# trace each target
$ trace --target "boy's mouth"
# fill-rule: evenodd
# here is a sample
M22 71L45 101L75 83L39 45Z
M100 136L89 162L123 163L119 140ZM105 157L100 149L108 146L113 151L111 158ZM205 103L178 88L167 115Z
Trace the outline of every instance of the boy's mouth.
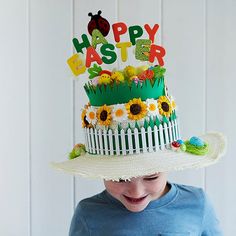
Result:
M147 196L147 195L143 197L139 198L135 198L129 197L125 195L124 196L125 198L129 203L134 204L138 204L142 202Z

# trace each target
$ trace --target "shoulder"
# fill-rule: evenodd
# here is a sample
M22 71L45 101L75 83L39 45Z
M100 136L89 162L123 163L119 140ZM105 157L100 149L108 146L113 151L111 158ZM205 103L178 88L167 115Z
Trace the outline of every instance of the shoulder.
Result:
M93 220L91 223L91 217L89 217L90 215L95 213L97 208L96 206L100 204L102 202L102 198L100 196L102 193L85 199L79 202L74 212L71 223L70 228L69 234L70 236L81 235L91 235L91 225L93 224Z
M80 211L78 212L83 213L84 211L93 210L93 211L97 209L95 208L99 208L107 204L106 200L104 198L104 192L103 192L101 193L100 193L91 197L81 200L77 206L76 211Z
M199 196L202 200L203 199L205 198L205 194L203 189L201 188L187 185L175 184L173 185L177 188L177 192L178 191L180 195L189 197L190 196L194 197L195 198L199 198Z
M103 196L104 192L101 193L93 196L82 200L79 202L74 212L74 214L72 218L70 229L70 236L79 235L90 235L90 232L91 226L96 226L96 222L97 216L99 216L100 212L102 212L101 210L105 203Z
M107 222L111 222L108 220L112 220L112 216L114 215L114 209L109 202L106 197L106 195L104 191L103 192L94 196L81 200L78 204L74 213L73 219L71 225L71 232L74 232L79 230L84 233L76 234L70 234L71 236L78 235L99 235L94 233L94 229L99 232L104 232L107 226ZM98 234L101 235L109 235L107 234Z
M204 210L206 202L206 196L204 191L202 188L191 186L178 184L174 184L175 188L176 187L178 195L177 199L179 203L184 205L186 207L197 207L198 210Z

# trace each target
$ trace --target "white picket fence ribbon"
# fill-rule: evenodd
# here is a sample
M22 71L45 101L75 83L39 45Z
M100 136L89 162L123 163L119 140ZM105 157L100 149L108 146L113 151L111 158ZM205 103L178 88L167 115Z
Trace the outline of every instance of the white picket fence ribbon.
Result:
M162 124L158 126L154 125L153 129L149 126L146 130L143 126L140 130L136 129L138 128L130 129L131 128L118 130L118 129L113 130L89 128L84 128L85 132L85 144L86 150L90 153L94 154L109 155L125 155L137 153L141 153L152 152L162 150L169 148L172 142L180 139L179 127L178 126L178 122L179 121L175 120L170 122Z

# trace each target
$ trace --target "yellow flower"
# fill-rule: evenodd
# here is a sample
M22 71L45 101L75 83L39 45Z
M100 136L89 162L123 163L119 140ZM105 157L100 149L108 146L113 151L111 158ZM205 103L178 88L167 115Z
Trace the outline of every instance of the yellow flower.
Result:
M128 78L130 78L134 76L135 74L136 76L136 71L135 67L131 66L126 66L124 70L124 75Z
M114 81L119 84L120 82L124 82L124 77L122 73L118 71L114 72L113 72L111 76L112 81Z
M136 68L136 73L139 74L145 71L149 68L147 65L142 65L144 66L140 66Z
M169 117L171 115L172 109L171 104L169 100L166 96L161 96L160 98L159 96L158 103L159 113L164 116Z
M85 110L84 108L81 115L82 123L82 127L85 128L85 127L89 128L94 127L88 122L86 114L87 112L86 108Z
M145 117L147 113L147 106L144 102L143 103L139 97L139 99L135 98L131 100L126 104L126 109L128 113L128 118L132 120L139 120Z
M98 124L106 126L110 125L111 123L112 118L111 113L111 108L105 105L101 106L103 107L98 108L97 112L97 116Z

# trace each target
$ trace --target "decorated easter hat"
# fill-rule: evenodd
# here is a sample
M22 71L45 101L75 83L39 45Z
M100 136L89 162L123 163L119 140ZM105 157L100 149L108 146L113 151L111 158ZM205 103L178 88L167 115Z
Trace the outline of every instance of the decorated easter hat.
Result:
M220 133L214 132L205 134L199 137L194 136L184 141L181 137L177 113L177 106L173 97L169 94L164 76L165 72L164 63L165 50L162 46L154 44L154 39L159 27L158 23L153 26L146 24L142 27L137 25L128 27L125 23L119 22L112 25L113 34L116 44L109 43L106 38L110 30L110 23L101 16L101 10L95 15L89 13L91 20L88 25L88 31L91 36L90 42L87 35L83 33L81 42L74 37L73 43L77 52L67 62L75 76L88 72L88 82L83 86L90 102L85 104L81 112L81 122L85 140L84 144L76 144L69 155L68 160L57 163L52 163L53 167L71 174L94 178L99 178L110 180L128 179L135 177L153 174L157 172L166 172L191 168L200 168L216 163L224 153L226 145L225 137ZM127 61L127 52L129 47L135 47L135 59L144 63L140 66L130 65L120 69L108 70L104 64L112 64L120 57L123 62ZM121 42L121 36L125 33L129 34L130 42ZM85 63L80 57L81 52L85 54ZM149 38L141 38L145 30ZM115 49L119 49L119 56Z

